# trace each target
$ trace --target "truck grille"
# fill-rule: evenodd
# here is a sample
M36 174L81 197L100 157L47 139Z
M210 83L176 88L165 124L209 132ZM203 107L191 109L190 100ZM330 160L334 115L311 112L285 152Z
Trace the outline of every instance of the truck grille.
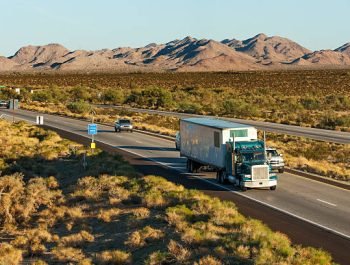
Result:
M262 180L269 179L269 169L267 165L262 165L264 166L253 166L252 169L252 180Z

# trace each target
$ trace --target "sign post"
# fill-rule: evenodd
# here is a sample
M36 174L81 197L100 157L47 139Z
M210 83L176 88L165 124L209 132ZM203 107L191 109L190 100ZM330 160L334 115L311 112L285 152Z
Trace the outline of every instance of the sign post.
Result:
M41 125L45 124L44 123L44 117L42 116L36 116L36 124Z
M97 133L97 124L95 124L91 123L93 124L88 124L88 134L91 135L91 146L90 146L92 150L92 153L93 151L96 147L96 145L94 141L94 135L98 134Z

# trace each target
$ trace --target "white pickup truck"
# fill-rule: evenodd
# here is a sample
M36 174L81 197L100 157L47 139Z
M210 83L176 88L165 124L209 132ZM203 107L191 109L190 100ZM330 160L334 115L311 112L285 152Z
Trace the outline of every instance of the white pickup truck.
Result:
M284 171L284 162L283 155L277 152L276 148L268 147L266 149L267 159L267 161L270 166L272 170L278 170L279 173L283 173Z

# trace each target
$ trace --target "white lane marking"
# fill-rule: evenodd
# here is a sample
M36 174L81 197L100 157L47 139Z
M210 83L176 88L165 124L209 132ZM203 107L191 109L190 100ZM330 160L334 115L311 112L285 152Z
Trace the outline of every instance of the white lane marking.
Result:
M332 206L337 207L337 205L326 201L320 199L316 199L316 200L321 202Z
M197 179L208 183L221 188L235 194L246 198L266 206L278 211L306 222L318 227L342 237L350 240L350 235L343 233L323 225L292 213L286 210L281 209L277 207L254 198L248 196L237 191L235 191L212 181L210 181L194 175L190 176ZM116 148L127 152L154 162L168 168L170 168L181 173L187 173L187 171L183 169L178 169L156 160L142 155L124 148L115 147ZM79 135L89 139L86 135L80 133L69 131L66 129L50 125L48 126ZM110 146L115 146L107 142L100 140L95 140L97 141ZM21 118L24 120L27 120L25 119ZM9 116L11 115L6 115Z
M135 142L142 144L142 142L141 141L135 140Z
M292 173L286 172L285 173L292 175L294 177L300 178L301 179L305 181L308 181L317 183L321 185L326 185L333 188L343 190L341 191L345 191L349 192L349 190L344 188L340 187L330 184L316 180L307 178L300 176L297 175Z

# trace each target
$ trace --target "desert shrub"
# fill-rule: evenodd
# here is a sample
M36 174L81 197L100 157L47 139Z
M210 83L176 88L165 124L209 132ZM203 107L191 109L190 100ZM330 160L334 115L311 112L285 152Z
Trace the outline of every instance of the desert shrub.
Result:
M32 100L40 102L49 102L53 100L52 94L48 91L46 90L42 90L40 91L36 91L32 96Z
M293 258L291 263L294 264L312 265L315 264L330 265L335 263L332 263L332 259L329 253L326 252L319 249L312 248L308 247L300 248L302 247L296 247L297 251L296 250L296 254Z
M321 104L319 100L315 98L311 97L301 98L301 103L304 108L308 110L314 110L319 109Z
M85 113L89 113L91 110L91 105L88 103L84 101L75 101L77 102L72 102L68 104L67 103L67 107L71 112L81 114Z
M11 176L5 176L0 179L0 190L2 191L2 195L0 199L0 220L3 225L14 225L27 222L31 219L32 215L37 211L39 207L49 206L61 198L61 191L53 189L57 187L56 182L53 178L46 179L42 178L32 178L26 185L23 181L23 176L19 174L16 174Z
M109 103L114 104L120 104L124 102L125 98L124 93L119 89L109 89L103 93L103 100Z
M149 209L144 207L139 207L141 208L136 208L132 210L132 212L133 216L137 219L144 219L149 217L150 215L150 211Z
M91 99L91 93L89 92L87 87L84 87L79 86L75 87L70 90L70 94L71 98L75 101L87 101Z
M194 102L190 102L185 100L183 101L178 103L179 107L178 108L179 111L183 111L183 112L187 113L196 114L194 113L200 114L202 110L202 108L201 104Z
M52 242L52 236L47 230L39 229L30 229L32 230L28 230L22 235L17 237L10 243L13 245L24 250L26 255L36 255L41 254L47 250L47 248L45 244L49 242Z
M129 237L125 244L132 248L140 248L153 241L158 240L164 236L164 234L161 230L152 228L153 227L147 226L142 229L138 231L133 232Z
M172 104L172 94L167 90L163 88L157 87L150 87L146 89L145 89L142 94L143 100L145 100L147 105L153 108L166 107L170 107Z
M131 264L132 260L132 257L130 253L120 250L113 250L111 251L105 251L96 255L96 263L99 265L122 265Z
M22 260L22 251L14 247L7 243L0 243L0 264L7 265L19 265Z
M52 250L51 252L57 261L69 263L70 262L78 262L84 259L85 259L85 255L83 254L82 250L76 248L68 247L57 247L53 249Z
M109 200L112 204L128 198L131 193L120 185L125 181L126 177L109 176L105 175L101 175L101 176L97 178L93 177L86 177L78 180L74 193L71 195L74 197L83 197L86 199L99 201L104 200Z
M254 104L250 104L241 100L233 99L229 99L224 101L222 106L223 110L223 114L236 116L239 117L249 117L258 116L259 111L258 110Z
M179 262L182 263L189 259L191 255L191 251L188 249L184 247L179 243L171 239L167 247L168 249L169 255L170 253L173 257L175 259Z
M151 253L148 258L145 262L146 265L152 265L167 264L171 264L173 259L167 252L158 251L154 251L156 252Z
M78 233L74 234L71 234L67 236L62 237L59 242L59 246L63 246L68 247L66 246L75 247L81 247L85 245L86 243L93 242L95 239L93 235L86 231L83 230Z
M49 264L44 261L39 259L40 260L36 260L30 263L32 264L29 265L47 265Z
M111 222L112 218L118 215L119 215L120 211L118 208L113 208L111 209L100 209L99 213L97 217L105 222Z
M217 259L212 256L208 255L209 256L206 256L202 258L197 262L194 263L194 265L220 265L223 263L221 262Z
M88 258L84 258L83 260L79 261L77 265L93 265L92 259Z

